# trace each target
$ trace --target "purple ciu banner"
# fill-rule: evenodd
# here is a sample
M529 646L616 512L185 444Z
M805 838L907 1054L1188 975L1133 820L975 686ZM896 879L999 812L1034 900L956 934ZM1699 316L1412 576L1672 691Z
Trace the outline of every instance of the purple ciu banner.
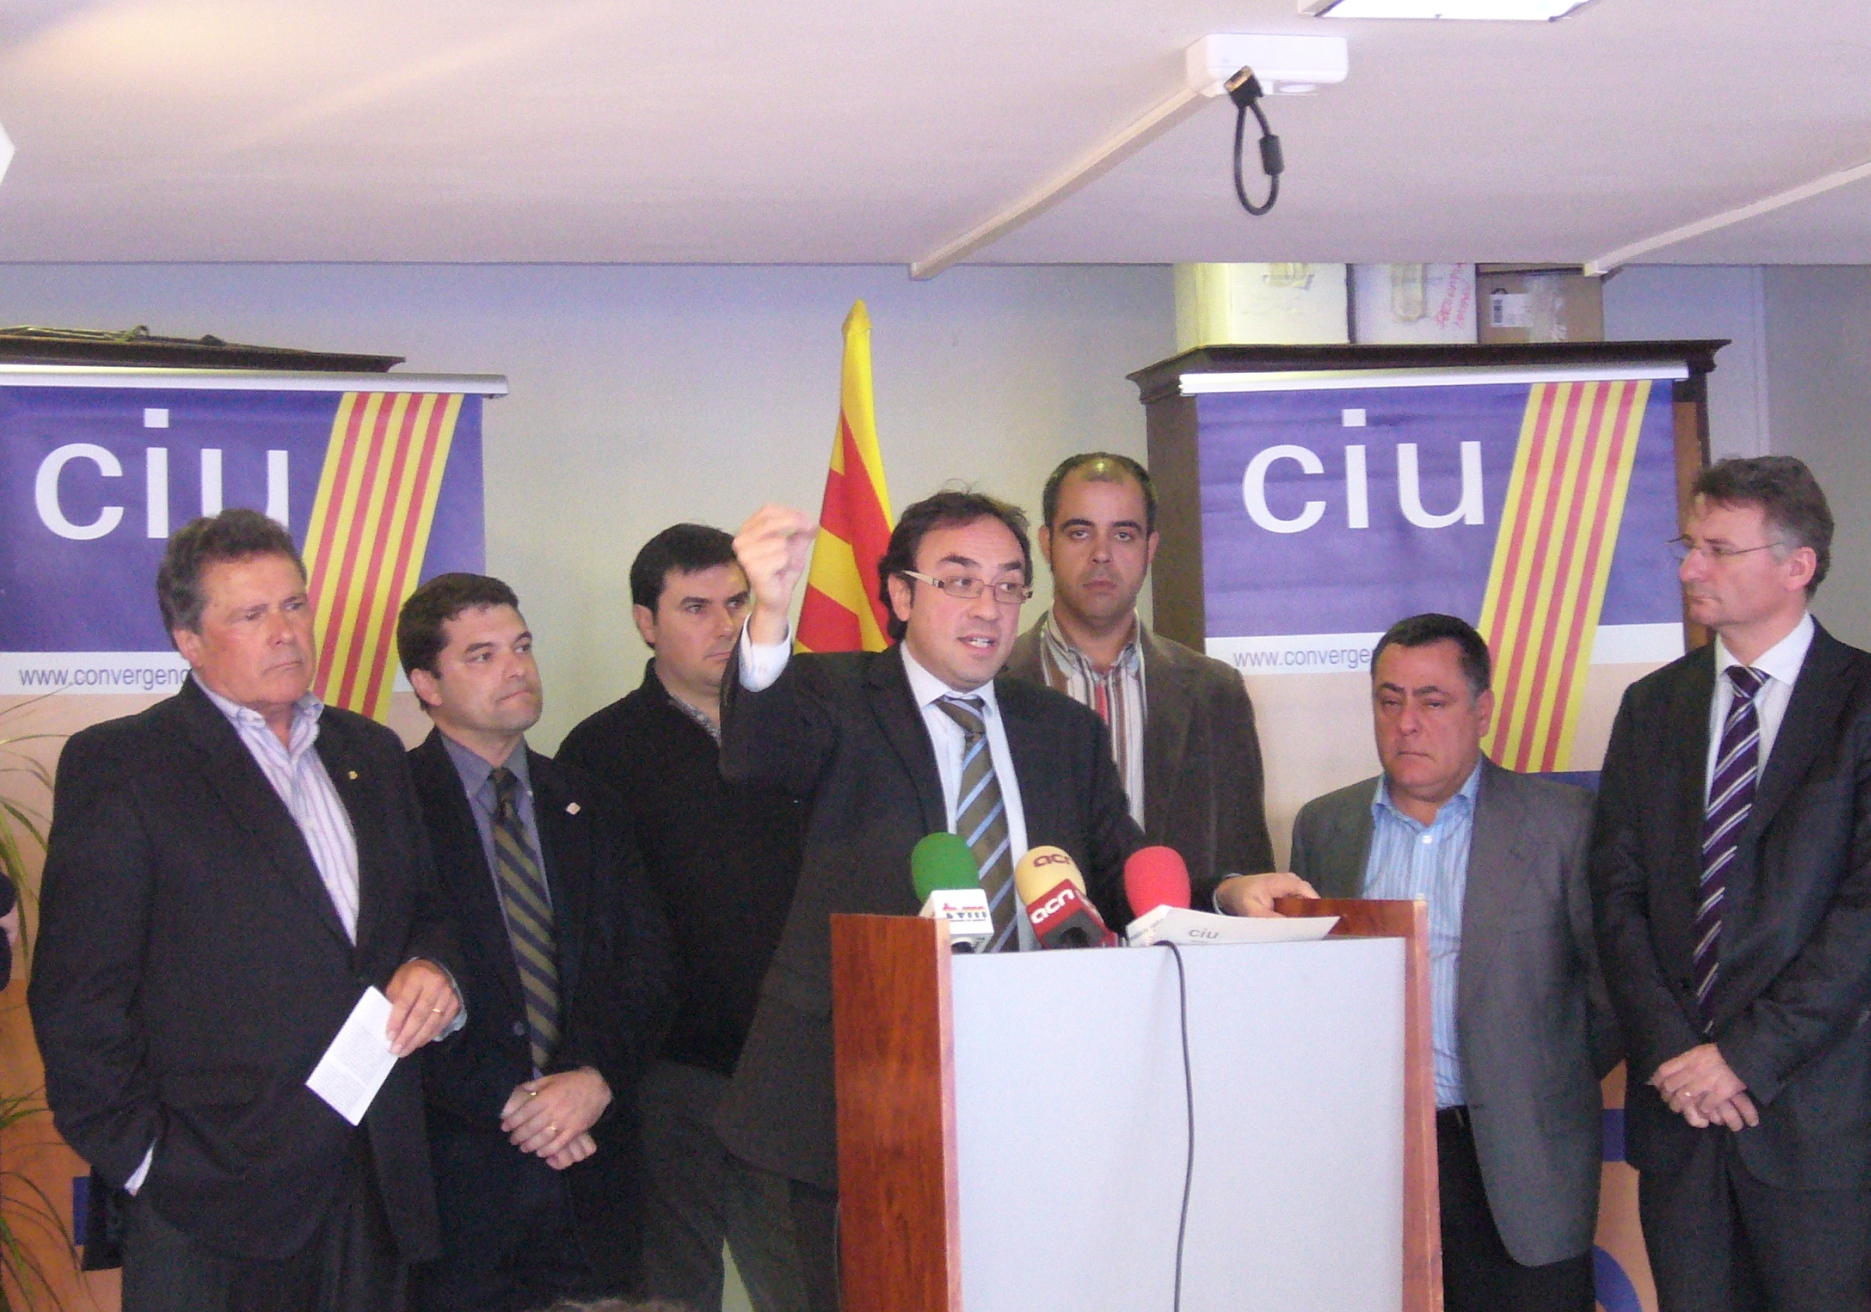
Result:
M1224 656L1291 636L1345 641L1341 663L1357 669L1357 651L1398 617L1435 610L1477 620L1482 610L1517 452L1528 429L1530 383L1451 380L1445 385L1329 387L1200 395L1198 405L1207 629L1210 651ZM1673 431L1668 382L1652 385L1643 411L1600 621L1611 646L1640 627L1669 645L1663 629L1680 624L1680 599L1665 541L1676 532Z
M212 387L8 386L0 382L0 496L12 528L0 546L0 694L76 686L95 691L160 691L161 675L135 675L144 665L177 663L155 603L153 580L169 533L197 515L236 505L260 509L285 523L302 549L315 512L343 390L255 390ZM420 576L483 568L480 395L463 395L443 471ZM80 675L47 681L40 657L81 656Z

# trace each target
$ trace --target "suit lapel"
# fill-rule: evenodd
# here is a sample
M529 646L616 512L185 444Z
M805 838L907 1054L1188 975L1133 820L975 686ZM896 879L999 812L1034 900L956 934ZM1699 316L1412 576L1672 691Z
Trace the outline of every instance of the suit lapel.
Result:
M555 772L550 760L528 750L529 775L533 788L533 807L552 904L554 938L557 956L560 1017L568 1013L582 963L582 937L574 928L586 923L586 880L569 875L574 863L582 873L591 864L584 842L584 834L567 809L574 801Z
M1759 782L1755 803L1748 824L1750 834L1762 833L1807 773L1823 744L1832 740L1830 729L1844 701L1839 686L1846 669L1847 648L1817 627L1808 654L1797 678L1771 752Z
M448 900L464 933L480 941L515 1009L523 1009L523 994L499 898L476 820L459 775L438 731L434 730L411 756L411 765L436 844L435 857L439 881L448 889Z
M257 851L305 898L312 913L349 953L353 948L297 824L236 731L219 709L189 679L180 694L186 731L208 786L215 792L233 823L250 835Z
M380 917L386 871L387 845L382 841L380 799L386 795L383 785L340 721L329 715L322 716L315 748L350 819L357 851L358 907L355 942L361 946L367 943Z
M1678 745L1673 756L1677 777L1673 782L1678 814L1674 832L1685 837L1677 849L1682 862L1675 885L1693 908L1701 878L1701 834L1706 805L1707 758L1710 742L1709 722L1714 685L1714 650L1713 642L1693 654L1684 668L1683 679L1672 713L1670 741ZM1659 756L1667 761L1672 754L1664 750Z
M1465 878L1461 939L1462 967L1458 974L1458 1016L1479 1014L1474 1007L1504 936L1502 932L1519 900L1532 865L1527 854L1527 818L1513 776L1485 758L1471 828L1470 851Z
M905 670L900 646L893 646L870 661L864 679L873 714L883 734L911 780L921 808L925 832L945 831L948 826L947 807L928 730L912 695Z
M1149 631L1139 629L1145 668L1145 736L1144 753L1146 830L1155 835L1167 831L1170 798L1180 780L1173 770L1152 767L1182 761L1193 709L1193 682L1191 670L1166 656Z

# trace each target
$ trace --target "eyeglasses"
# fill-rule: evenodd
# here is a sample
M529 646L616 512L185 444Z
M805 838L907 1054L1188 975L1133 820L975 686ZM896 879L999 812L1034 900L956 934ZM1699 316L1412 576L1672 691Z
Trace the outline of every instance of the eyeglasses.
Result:
M1720 544L1700 543L1687 536L1680 536L1667 543L1673 557L1680 562L1685 561L1693 554L1700 552L1713 563L1719 564L1737 556L1784 545L1784 539L1744 548Z
M996 602L1002 605L1018 606L1032 598L1033 589L1025 583L1006 581L989 585L979 579L965 576L945 579L930 576L909 570L900 570L902 576L927 584L955 600L966 601L978 599L986 591L991 591Z

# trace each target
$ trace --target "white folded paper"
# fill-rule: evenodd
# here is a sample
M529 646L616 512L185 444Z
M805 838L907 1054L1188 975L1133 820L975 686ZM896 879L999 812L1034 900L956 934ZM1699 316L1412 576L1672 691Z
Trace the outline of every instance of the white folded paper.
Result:
M1179 945L1200 945L1220 943L1269 943L1319 940L1326 936L1339 920L1336 916L1310 917L1237 917L1164 906L1155 908L1131 923L1126 932L1126 942L1132 946L1147 946L1165 942Z
M384 993L374 987L366 990L307 1080L307 1086L354 1126L360 1123L396 1061L386 1029L394 1007Z

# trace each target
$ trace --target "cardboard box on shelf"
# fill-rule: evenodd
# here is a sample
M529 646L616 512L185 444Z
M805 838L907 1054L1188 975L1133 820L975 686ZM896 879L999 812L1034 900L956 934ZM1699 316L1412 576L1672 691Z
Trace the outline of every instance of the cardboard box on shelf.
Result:
M1360 343L1442 343L1471 344L1477 341L1476 270L1474 264L1360 264L1353 266L1349 278L1353 340Z
M1558 268L1517 268L1494 271L1482 264L1477 275L1479 341L1485 343L1580 341L1604 340L1602 279L1585 275L1574 266Z

